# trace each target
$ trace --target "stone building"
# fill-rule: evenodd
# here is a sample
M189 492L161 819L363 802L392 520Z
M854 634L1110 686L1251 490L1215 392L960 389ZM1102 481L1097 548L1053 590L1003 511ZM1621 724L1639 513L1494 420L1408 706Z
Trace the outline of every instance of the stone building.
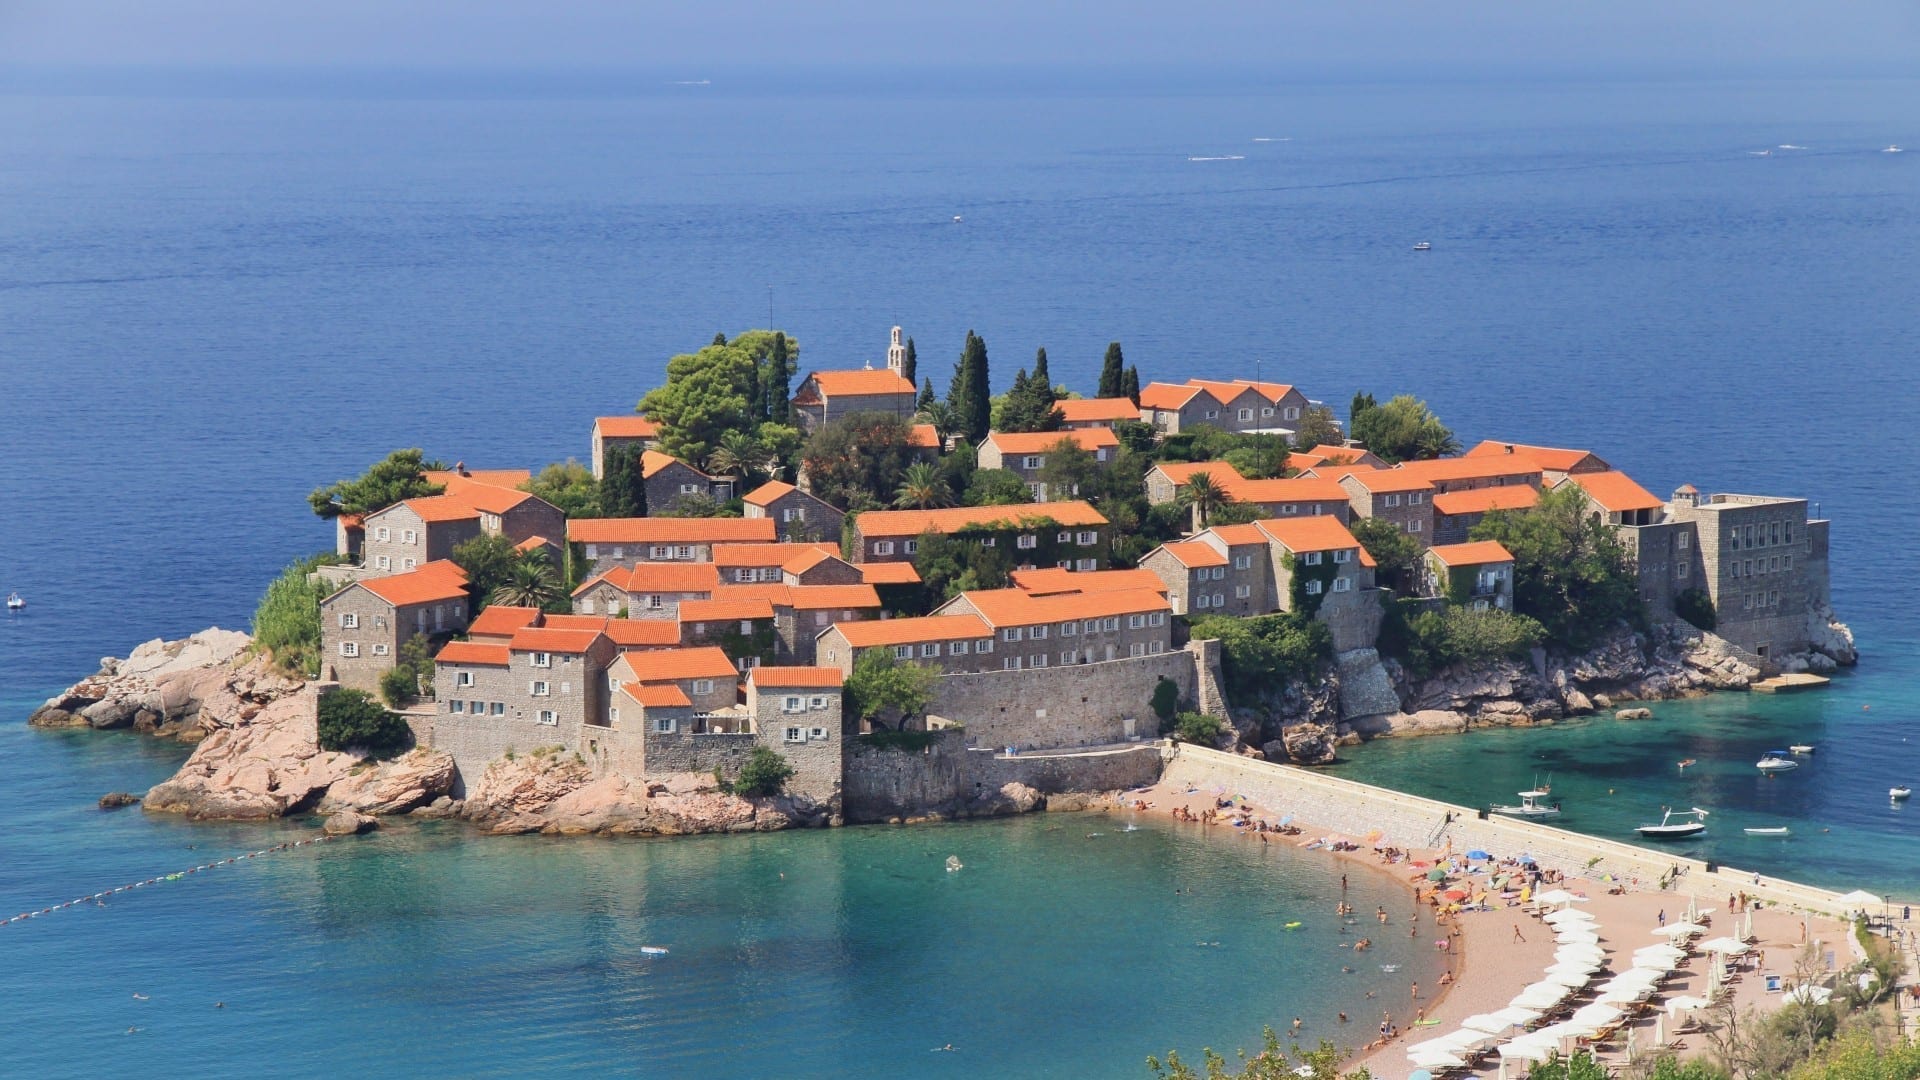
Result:
M791 398L795 424L809 434L830 423L860 413L884 413L908 422L914 416L917 406L917 387L901 374L905 353L900 327L892 327L887 365L884 370L865 369L810 372L800 383Z
M1212 527L1186 540L1162 544L1141 559L1141 568L1154 574L1166 590L1172 610L1177 614L1254 616L1278 610L1269 549L1271 538L1255 524Z
M608 692L630 684L672 684L689 700L697 730L742 731L738 702L739 668L723 649L716 646L694 646L672 649L621 652L608 666L605 675Z
M1184 384L1150 383L1140 391L1140 418L1165 435L1178 434L1203 425L1234 433L1262 432L1292 435L1310 402L1293 386L1248 380L1225 381L1190 379Z
M1389 520L1424 546L1431 542L1434 510L1431 501L1435 488L1423 477L1396 469L1341 468L1334 477L1347 492L1352 513L1356 517Z
M1522 486L1541 487L1543 480L1543 471L1530 463L1501 457L1479 458L1452 457L1403 462L1395 471L1427 481L1435 494L1501 487Z
M1299 603L1324 611L1358 604L1362 593L1374 586L1374 562L1345 525L1333 516L1263 520L1253 525L1271 539L1268 550L1276 610L1293 611ZM1300 587L1298 597L1293 589L1297 578Z
M934 666L947 673L1071 666L1125 657L1158 654L1172 646L1169 600L1154 589L1121 589L1091 593L1031 594L1017 588L961 593L929 616L833 625L820 635L816 648L819 663L850 673L861 654L876 648L889 649L896 658Z
M644 450L656 449L659 442L659 431L657 423L645 417L632 415L596 418L593 425L591 449L591 470L596 481L604 477L606 457L609 451L621 446L637 446Z
M781 539L791 541L834 541L840 536L844 513L829 503L792 485L779 481L769 481L746 495L743 500L743 516L750 519L765 518L775 522Z
M400 573L415 570L430 562L449 560L455 547L481 535L479 511L465 501L445 494L404 500L365 516L361 549L365 567L375 574Z
M678 606L682 601L710 598L721 579L719 569L712 563L645 562L627 566L617 565L586 580L574 592L572 601L575 614L604 615L643 620L673 620L678 618Z
M1119 398L1064 399L1056 402L1055 411L1062 416L1062 427L1066 430L1082 430L1099 427L1111 430L1119 423L1141 421L1140 407L1129 398Z
M1082 572L1053 567L1011 571L1010 586L1035 595L1047 595L1111 591L1123 589L1148 589L1165 592L1167 587L1150 571L1140 568Z
M1432 541L1435 546L1466 543L1469 539L1471 531L1489 513L1495 511L1521 511L1531 509L1538 504L1539 490L1529 485L1481 488L1433 495L1433 526Z
M1526 463L1542 471L1545 484L1554 485L1574 474L1610 471L1611 466L1590 451L1547 447L1491 440L1486 440L1469 449L1464 456L1471 459L1494 458L1506 458Z
M642 455L642 472L649 517L671 513L685 499L705 499L724 504L734 497L734 482L731 478L710 475L675 457L655 450L647 450Z
M1423 594L1476 610L1512 610L1514 558L1504 546L1493 540L1431 546L1424 554L1420 583Z
M861 584L865 580L860 568L840 558L836 545L821 543L777 543L768 544L719 544L713 548L713 561L723 583L731 585L773 582L795 585Z
M778 752L795 772L787 784L787 791L808 796L818 803L836 803L841 794L849 748L843 701L843 676L837 669L809 666L762 666L749 671L745 687L745 711L753 726L757 743Z
M1078 498L1080 491L1050 492L1042 477L1049 455L1063 444L1069 444L1091 455L1095 463L1102 468L1110 467L1118 457L1119 443L1111 428L1095 426L1080 430L1045 432L990 432L978 449L978 468L1003 469L1017 474L1027 485L1037 502L1047 503L1055 496L1061 499Z
M1060 566L1076 570L1098 570L1107 566L1109 521L1085 501L1066 501L1035 505L964 507L929 510L871 511L854 516L852 551L855 563L899 561L911 562L918 549L918 538L929 533L970 536L985 545L1006 547L1017 567Z
M436 728L466 726L485 735L474 739L479 767L511 746L527 750L543 745L568 744L583 725L606 726L607 690L606 672L616 655L616 644L606 635L595 630L530 627L514 632L505 643L466 641L447 642L435 657Z
M329 677L351 688L377 693L380 677L395 665L402 645L415 636L441 636L456 633L467 627L468 598L466 573L450 561L433 561L411 572L353 581L320 602L323 662Z
M566 524L566 538L570 544L580 544L589 563L588 573L597 574L617 566L630 567L643 562L711 562L713 545L728 543L773 543L776 538L775 523L769 519L721 518L643 518L570 519Z

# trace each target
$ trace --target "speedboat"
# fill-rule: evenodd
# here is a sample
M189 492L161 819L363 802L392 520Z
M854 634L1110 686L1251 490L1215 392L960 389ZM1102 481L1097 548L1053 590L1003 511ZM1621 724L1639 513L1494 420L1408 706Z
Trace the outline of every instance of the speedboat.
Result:
M1425 241L1421 241L1413 245L1413 251L1427 251L1431 249L1431 244Z
M7 597L6 604L7 609L11 611L15 611L23 609L26 603L17 593L12 593Z
M1911 796L1912 790L1909 786L1903 785L1899 785L1890 788L1889 793L1891 799L1895 801L1905 800Z
M1796 755L1809 755L1815 752L1815 746L1808 744L1794 744L1789 747L1790 752Z
M1799 767L1799 763L1787 756L1787 751L1781 750L1771 750L1764 753L1756 763L1756 768L1765 771L1781 771L1794 769Z
M1507 816L1530 818L1557 817L1561 812L1560 803L1545 803L1541 801L1551 793L1545 789L1518 792L1518 796L1521 801L1518 805L1493 805L1488 808L1491 813Z
M1778 826L1776 827L1748 827L1743 830L1745 834L1752 836L1790 836L1790 829L1786 826Z
M1663 808L1663 820L1657 824L1644 824L1637 827L1636 832L1643 836L1660 839L1678 838L1691 836L1701 832L1706 828L1705 819L1708 815L1707 811L1696 807L1685 811L1674 811L1669 808Z
M1899 146L1895 145L1890 145L1882 150L1883 153L1899 153L1904 151Z

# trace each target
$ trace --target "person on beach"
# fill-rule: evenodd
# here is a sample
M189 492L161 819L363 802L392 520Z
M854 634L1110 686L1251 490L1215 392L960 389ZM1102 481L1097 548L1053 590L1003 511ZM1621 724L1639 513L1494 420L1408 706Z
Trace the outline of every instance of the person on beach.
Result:
M1657 913L1657 920L1658 926L1663 927L1666 925L1666 916L1663 908Z
M1410 993L1411 999L1418 1000L1419 996L1419 986L1417 982L1411 983Z
M1513 927L1513 940L1521 943L1525 943L1527 939L1522 934L1520 926L1517 922Z
M1378 921L1382 924L1387 923L1388 917L1382 905L1381 907L1377 907L1377 915Z

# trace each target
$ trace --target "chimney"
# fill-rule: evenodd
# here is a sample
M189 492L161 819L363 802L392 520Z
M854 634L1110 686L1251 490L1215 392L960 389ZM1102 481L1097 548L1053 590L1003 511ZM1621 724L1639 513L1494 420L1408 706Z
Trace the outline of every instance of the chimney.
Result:
M1504 444L1504 449L1506 454L1511 455L1515 452L1514 444Z

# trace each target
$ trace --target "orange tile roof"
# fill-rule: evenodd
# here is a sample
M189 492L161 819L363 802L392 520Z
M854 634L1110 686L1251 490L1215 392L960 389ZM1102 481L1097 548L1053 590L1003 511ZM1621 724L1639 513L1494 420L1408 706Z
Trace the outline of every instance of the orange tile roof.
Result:
M621 438L637 438L648 439L657 438L659 434L658 424L646 417L634 415L597 417L594 422L594 430L604 437Z
M340 514L337 519L341 525L350 530L357 530L363 527L365 514Z
M788 587L790 605L796 610L818 610L879 608L882 602L871 584L800 586Z
M1167 597L1157 588L1122 589L1091 593L1072 593L1038 596L1016 589L985 590L962 593L946 606L970 605L983 619L996 628L1170 610Z
M568 519L566 536L570 542L623 544L640 543L674 543L679 544L772 542L776 535L775 523L769 518L686 518L647 517L639 518Z
M761 666L749 670L748 681L756 686L790 688L839 688L843 685L844 677L841 671L834 668L811 666Z
M865 582L871 585L886 585L917 584L922 580L912 562L891 562L858 564L857 568L861 571Z
M1191 385L1180 385L1155 382L1151 382L1140 391L1140 409L1177 410L1184 407L1196 395L1201 392L1200 387Z
M1457 457L1403 462L1396 470L1432 481L1510 477L1518 477L1537 481L1541 470L1534 463L1508 458L1476 458Z
M1208 473L1219 486L1231 481L1244 479L1237 469L1229 463L1221 460L1198 462L1162 462L1155 465L1153 470L1160 472L1176 485L1185 485L1195 474Z
M496 605L483 608L469 625L467 631L470 636L495 636L510 637L513 632L540 623L542 615L540 609L528 607L516 607Z
M531 480L531 471L525 469L467 470L460 471L448 470L427 470L422 474L429 483L448 486L451 494L453 487L463 484L477 484L512 489Z
M674 682L658 683L627 683L620 686L619 693L645 708L691 707L692 701Z
M1540 468L1564 472L1589 462L1603 470L1609 468L1605 462L1587 450L1558 448L1490 440L1484 440L1467 451L1464 456L1474 458L1510 456L1514 458L1528 461Z
M766 506L781 498L798 490L795 486L781 481L771 480L756 488L742 498L745 503L758 506Z
M1238 502L1267 504L1277 503L1319 502L1348 503L1347 490L1334 480L1315 478L1283 478L1279 479L1231 479L1220 485L1230 498Z
M721 584L714 589L710 598L716 600L763 599L778 607L790 607L792 587L780 582L757 582L738 584Z
M682 465L703 476L707 475L697 468L672 455L650 449L644 451L641 458L643 478L651 478L664 469L673 465Z
M528 492L487 484L468 483L448 486L449 496L460 499L477 510L492 514L502 514L530 500L543 501Z
M1435 495L1432 501L1437 513L1445 515L1457 515L1471 513L1482 513L1496 509L1507 510L1528 509L1538 504L1539 491L1528 483L1467 490Z
M1276 400L1292 388L1270 383L1255 384L1246 380L1223 381L1215 380L1189 379L1189 385L1201 388L1223 404L1227 404L1251 389L1271 402ZM1268 393L1263 388L1279 389L1280 394L1276 395Z
M404 500L399 504L407 507L425 523L444 523L476 519L480 514L467 500L444 494ZM390 511L392 506L368 516L374 519Z
M1196 540L1167 542L1161 547L1178 562L1188 568L1219 566L1227 565L1228 557L1209 544Z
M917 393L916 386L888 368L859 370L814 371L808 377L824 396L866 396L900 394L911 396Z
M1326 459L1314 453L1290 452L1288 455L1286 465L1289 470L1298 473L1326 463Z
M1042 454L1056 447L1064 440L1090 453L1102 449L1113 449L1119 446L1118 438L1110 428L1095 428L1046 432L991 432L985 440L1004 454Z
M900 645L939 641L988 637L993 632L985 621L974 615L936 615L921 617L836 623L833 627L855 648Z
M1337 480L1347 477L1355 478L1365 490L1372 494L1399 493L1431 490L1432 484L1422 476L1397 469L1381 469L1364 466L1341 467L1335 470L1317 469L1317 473L1324 477Z
M717 679L737 676L737 670L722 648L715 646L696 647L623 653L621 658L635 673L636 682L664 682L688 679L712 678Z
M1568 479L1577 484L1592 502L1609 512L1618 513L1664 508L1664 502L1648 492L1625 474L1617 471L1593 473L1571 474Z
M1360 543L1336 517L1328 515L1305 517L1263 519L1255 524L1291 552L1325 551L1361 547Z
M942 444L937 427L932 424L921 423L911 425L908 441L908 445L916 449L930 449L937 450L941 448Z
M1212 526L1206 531L1230 546L1265 545L1270 539L1256 524L1245 524Z
M603 633L621 649L674 647L680 642L678 625L674 621L665 619L637 619L592 615L547 615L542 622L545 627L564 630L591 630Z
M1098 571L1072 571L1054 567L1041 569L1012 571L1010 575L1013 586L1036 595L1109 591L1117 589L1151 589L1165 591L1165 584L1151 571L1140 569L1122 569Z
M515 632L507 645L514 652L540 652L583 655L601 635L598 629L572 629L542 627L524 628Z
M771 620L774 616L773 604L765 599L711 599L682 601L678 607L678 617L681 624L704 622L728 622L748 620Z
M863 537L912 537L928 532L949 533L967 528L1003 525L1010 529L1053 526L1071 527L1108 524L1107 519L1084 500L1045 503L921 510L871 511L856 516L856 528Z
M527 551L556 544L544 536L534 535L515 545L515 551L523 553Z
M357 583L394 606L405 606L466 597L467 574L460 567L448 560L434 560L415 570L390 576L362 579Z
M838 556L837 545L817 543L774 542L761 544L715 544L712 553L713 565L722 569L758 567L779 567L796 558L810 553Z
M577 596L603 581L627 593L685 593L710 592L719 582L719 570L714 564L669 561L653 563L641 562L632 567L615 567L589 579L573 592Z
M463 641L448 641L435 656L435 664L465 664L495 666L508 666L510 661L509 648L504 644Z
M1431 555L1449 566L1479 565L1492 563L1513 561L1513 557L1503 545L1496 541L1477 541L1450 545L1438 545L1428 549Z
M780 565L783 573L800 575L828 560L840 561L837 550L827 545L821 547L801 552Z
M1056 409L1067 423L1097 423L1139 419L1139 407L1126 397L1112 398L1066 399L1056 402Z
M1321 444L1310 449L1307 453L1321 458L1328 463L1349 463L1358 461L1370 453L1363 448L1340 446L1329 444Z

